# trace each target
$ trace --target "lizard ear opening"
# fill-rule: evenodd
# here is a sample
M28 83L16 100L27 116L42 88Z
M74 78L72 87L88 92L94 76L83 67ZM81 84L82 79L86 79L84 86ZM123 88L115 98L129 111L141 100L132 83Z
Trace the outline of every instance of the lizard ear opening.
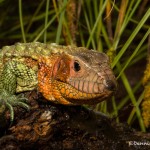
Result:
M70 61L69 57L65 56L65 57L58 59L55 63L53 69L53 73L52 74L54 79L58 81L65 82L69 75L70 69L69 67Z
M56 64L55 69L58 71L59 70L61 65L61 61L60 61Z
M53 76L56 76L57 72L60 70L61 66L61 59L58 59L55 63L53 69Z

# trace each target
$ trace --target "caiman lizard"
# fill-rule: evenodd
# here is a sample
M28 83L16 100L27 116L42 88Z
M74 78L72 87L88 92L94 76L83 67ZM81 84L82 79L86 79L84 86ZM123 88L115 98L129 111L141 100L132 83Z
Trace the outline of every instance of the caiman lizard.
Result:
M37 42L33 43L16 43L15 45L3 47L0 51L0 113L2 113L6 108L9 109L11 121L14 119L14 115L13 106L19 106L29 110L29 107L26 103L27 98L18 96L18 94L26 91L30 91L34 89L38 90L46 99L55 103L66 105L96 104L104 100L108 99L116 89L116 80L114 75L110 67L109 59L106 54L92 50L83 47L67 46L62 46L55 44L47 44Z

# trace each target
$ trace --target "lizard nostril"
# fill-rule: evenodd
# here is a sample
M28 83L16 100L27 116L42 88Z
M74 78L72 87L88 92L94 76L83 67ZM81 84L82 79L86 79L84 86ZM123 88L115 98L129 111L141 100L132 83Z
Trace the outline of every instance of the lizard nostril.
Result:
M117 88L115 83L111 80L106 80L105 83L106 88L111 91L115 91L116 89Z

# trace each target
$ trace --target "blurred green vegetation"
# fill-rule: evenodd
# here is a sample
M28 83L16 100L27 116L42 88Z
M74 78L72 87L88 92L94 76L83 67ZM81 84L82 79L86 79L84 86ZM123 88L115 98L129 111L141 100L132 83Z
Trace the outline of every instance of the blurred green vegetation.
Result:
M105 52L109 55L112 66L120 85L121 83L125 90L123 97L114 96L111 102L103 102L97 105L95 109L108 114L119 122L122 110L130 106L130 108L125 116L125 121L132 125L138 119L138 125L142 131L145 131L145 127L142 120L140 107L143 97L143 92L138 92L142 87L140 79L133 86L131 83L126 74L126 70L133 67L144 59L146 59L147 54L148 42L147 38L150 33L150 4L148 0L122 0L118 1L106 0L38 0L34 1L24 0L0 0L0 46L13 44L16 42L27 42L38 41L46 43L57 42L55 43L67 45L70 44L87 47L87 48ZM119 89L115 95L119 95Z

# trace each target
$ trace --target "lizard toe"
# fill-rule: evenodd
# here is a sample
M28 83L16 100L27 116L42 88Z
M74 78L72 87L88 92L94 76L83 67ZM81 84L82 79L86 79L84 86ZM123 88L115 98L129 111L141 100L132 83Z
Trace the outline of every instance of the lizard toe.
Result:
M8 111L9 109L10 115L10 123L12 123L14 119L14 108L12 107L21 107L27 110L31 109L30 108L28 104L25 103L29 100L26 98L21 96L11 95L5 92L6 93L1 93L0 96L0 115L5 113L7 107Z
M10 122L12 123L14 119L14 110L12 106L12 105L7 102L6 101L6 106L9 110L10 114Z

